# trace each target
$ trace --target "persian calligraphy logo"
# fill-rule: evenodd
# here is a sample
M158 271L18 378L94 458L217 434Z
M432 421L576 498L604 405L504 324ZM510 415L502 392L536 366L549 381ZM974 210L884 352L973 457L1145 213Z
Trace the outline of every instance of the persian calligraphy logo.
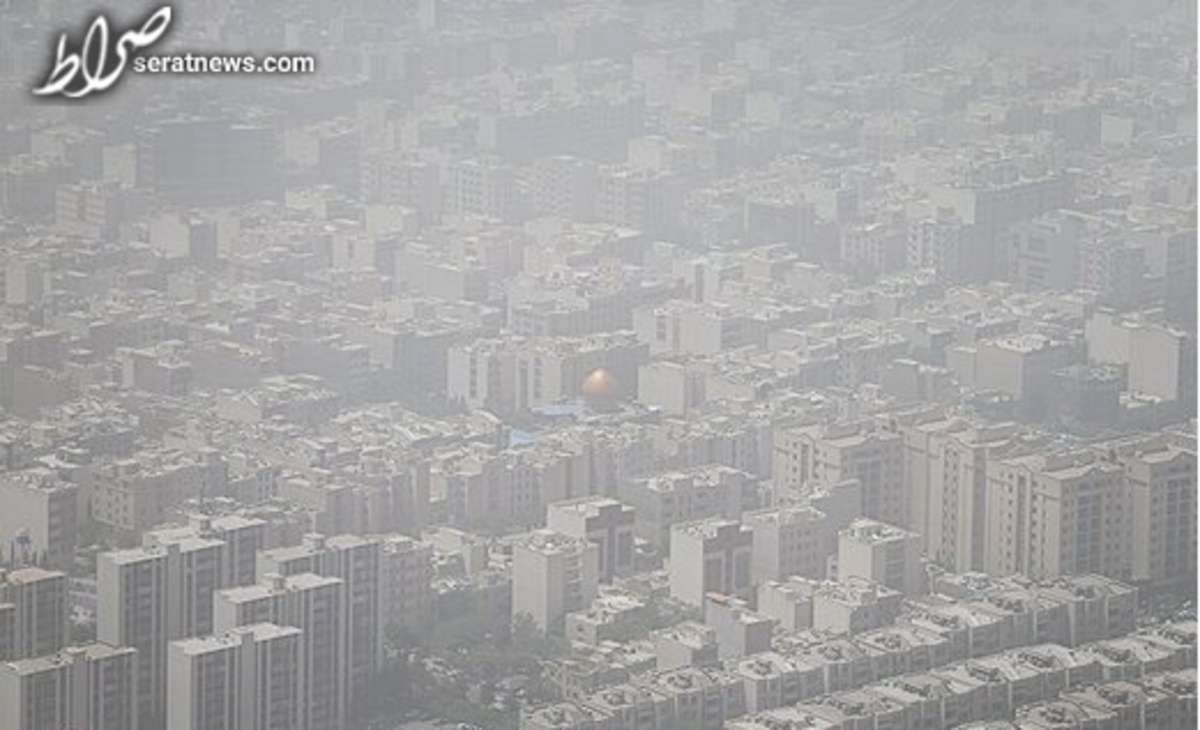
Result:
M119 80L135 52L153 45L162 38L170 26L172 11L171 6L162 6L147 17L140 26L127 30L113 41L108 21L103 15L96 16L85 35L81 46L76 50L68 50L68 35L65 31L59 37L53 67L40 87L33 89L36 96L58 96L75 99L109 89Z

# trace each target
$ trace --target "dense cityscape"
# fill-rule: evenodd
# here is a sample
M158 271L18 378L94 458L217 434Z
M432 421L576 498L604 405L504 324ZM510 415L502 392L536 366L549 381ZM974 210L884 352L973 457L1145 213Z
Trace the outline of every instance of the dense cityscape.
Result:
M316 69L247 74L131 72L87 99L36 99L31 92L101 8L64 0L0 1L0 730L1182 730L1196 727L1197 63L1196 0L188 0L172 6L169 33L136 54L311 54ZM114 8L113 38L161 6Z

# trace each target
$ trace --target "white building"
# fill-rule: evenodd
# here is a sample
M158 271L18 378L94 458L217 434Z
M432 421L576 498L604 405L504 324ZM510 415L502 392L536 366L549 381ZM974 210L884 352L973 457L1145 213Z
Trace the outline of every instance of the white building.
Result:
M298 727L298 712L300 705L300 650L303 631L296 628L262 623L234 629L224 634L190 638L172 642L168 655L167 706L168 727L172 730L281 730Z
M783 579L796 575L816 579L825 578L827 557L824 533L827 515L809 506L787 505L745 513L742 523L753 532L753 555L752 568L754 583L759 584L764 581Z
M586 608L597 595L599 579L600 552L597 545L583 538L575 538L544 528L521 536L512 546L512 578L513 586L512 617L527 613L542 632L561 632L566 613Z
M0 502L5 506L0 512L0 557L14 565L34 565L67 571L73 568L78 508L76 486L63 481L46 468L4 473L0 478Z
M298 716L295 726L299 730L339 730L346 725L345 671L342 644L345 633L344 591L343 580L302 573L287 577L275 574L266 576L260 584L223 590L215 597L216 630L224 633L235 628L264 622L301 629Z
M341 679L345 684L343 691L351 714L367 706L366 694L378 668L383 648L383 627L380 620L381 600L380 584L381 574L381 552L379 540L352 535L326 536L314 533L305 536L300 545L277 548L259 552L257 564L259 575L275 574L285 576L313 573L325 577L341 579L343 592L342 605L345 617L341 627L344 634L340 642L345 673Z
M838 565L838 579L857 578L882 585L910 596L916 596L924 592L924 576L920 562L921 548L919 535L879 521L863 518L851 523L839 536Z
M1125 470L1120 465L1103 461L1094 453L1080 451L1042 454L996 461L988 464L988 495L985 567L989 574L1006 575L1022 573L1039 579L1072 574L1095 573L1126 580L1131 570L1130 519Z
M181 537L166 544L102 553L97 557L97 636L100 641L116 646L130 646L137 650L136 679L138 730L157 730L165 727L165 700L166 650L169 641L187 636L211 633L213 629L213 591L219 587L222 541L193 537Z
M837 424L778 429L775 433L772 478L779 486L802 490L817 484L835 484L850 479L857 479L861 490L859 515L881 520L894 524L904 524L907 517L907 496L905 478L903 440L898 434L880 429L867 422L850 422Z
M34 567L8 572L0 571L0 661L44 656L60 651L68 642L68 579L66 574Z
M587 539L597 546L599 554L599 575L602 582L611 582L614 577L631 572L633 568L635 512L633 508L614 499L600 496L590 496L550 504L547 508L547 528L578 539Z
M704 606L705 595L712 592L749 599L752 588L752 553L753 533L736 521L714 518L676 524L671 530L671 555L669 567L669 584L671 596L694 606Z
M403 637L415 639L428 629L432 617L433 595L432 584L434 576L433 549L430 545L403 535L390 535L381 539L379 596L380 600L379 619L385 642Z
M57 654L0 663L0 729L11 730L77 728L91 730L127 730L137 728L134 667L137 651L127 647L115 648L101 642L69 648Z

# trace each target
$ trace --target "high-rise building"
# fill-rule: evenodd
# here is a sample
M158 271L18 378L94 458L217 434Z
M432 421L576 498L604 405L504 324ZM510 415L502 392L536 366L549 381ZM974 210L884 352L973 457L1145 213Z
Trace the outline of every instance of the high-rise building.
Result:
M300 730L340 730L346 723L343 637L346 632L343 606L344 588L342 579L320 576L310 572L290 576L268 575L257 585L232 588L218 592L214 598L216 631L227 632L237 627L267 622L283 626L290 626L301 629L298 716L294 727Z
M380 568L380 603L379 618L385 642L412 641L428 630L432 618L434 565L432 546L403 535L390 535L381 539Z
M343 691L350 715L369 707L367 694L379 665L383 643L383 629L380 619L380 544L378 540L349 535L327 537L320 534L305 535L301 545L271 549L258 553L258 575L276 574L286 576L310 573L342 580L344 620L341 627L344 634L339 645L343 654L342 663L345 668Z
M930 560L949 570L960 572L983 570L987 507L987 466L989 459L1015 455L1042 441L1013 423L990 424L974 423L958 418L940 415L903 426L901 431L906 447L907 482L910 486L908 527L922 536L924 552Z
M917 596L924 592L924 574L921 563L921 540L919 535L879 521L863 518L854 521L839 534L838 567L838 578L856 578L881 585L903 593L908 596Z
M113 647L100 642L69 648L55 654L0 663L0 728L7 730L56 730L70 728L93 730L128 730L136 728L135 673L136 651L128 647Z
M597 595L599 580L600 548L586 538L576 538L548 529L541 529L522 536L512 545L512 580L513 584L512 617L529 614L538 629L544 632L562 632L565 614L586 608Z
M138 548L101 553L97 559L97 636L99 640L117 646L131 646L139 651L136 659L139 730L152 730L165 726L165 698L166 648L169 641L213 632L213 594L220 586L223 542L215 539L167 533L152 533L146 536L151 544Z
M988 465L986 546L984 563L987 573L999 575L1022 573L1035 578L1052 578L1062 575L1096 573L1118 579L1127 579L1131 569L1129 501L1123 467L1100 459L1094 452L1077 451L1040 454L999 460Z
M217 539L223 541L222 574L221 585L227 587L251 584L256 581L256 564L257 552L266 546L268 522L261 519L232 514L210 518L206 517L194 518L192 522L200 535Z
M547 528L577 539L586 539L597 546L599 553L599 576L601 582L610 583L614 577L626 574L634 568L634 530L635 514L633 508L609 497L589 496L550 504L547 508Z
M321 575L342 579L344 596L342 604L343 620L341 645L342 649L343 680L347 718L358 719L371 707L370 691L381 661L383 645L382 625L380 621L380 543L376 540L363 538L353 535L340 535L326 539Z
M1109 459L1124 467L1129 498L1129 525L1131 556L1130 580L1153 587L1195 590L1197 543L1197 512L1196 453L1194 443L1180 443L1166 436L1129 438L1100 444Z
M260 623L233 629L224 634L190 638L171 642L168 655L167 702L168 727L174 730L284 730L299 727L301 648L303 633L299 628Z
M169 638L181 638L211 633L213 629L212 599L213 592L222 586L225 542L205 536L177 535L149 532L146 537L150 546L168 547L168 580L167 589ZM169 549L177 545L177 550Z
M0 617L0 661L37 657L53 654L63 648L68 642L68 578L64 573L32 567L9 572L0 571L0 614L11 613L11 623Z
M805 491L807 485L818 483L833 484L849 479L858 479L861 491L860 515L895 524L905 524L907 512L903 441L899 434L880 429L869 423L850 422L841 424L776 429L772 477L778 485Z
M129 646L137 650L135 665L135 714L139 730L162 730L165 726L165 678L166 644L171 637L168 626L169 563L167 550L158 548L142 548L101 554L97 561L98 601L97 606L97 636L101 641L118 646Z
M669 566L669 584L671 596L694 606L703 606L706 594L713 592L749 600L752 596L752 556L753 532L736 521L717 518L711 518L673 525L671 533L671 554Z

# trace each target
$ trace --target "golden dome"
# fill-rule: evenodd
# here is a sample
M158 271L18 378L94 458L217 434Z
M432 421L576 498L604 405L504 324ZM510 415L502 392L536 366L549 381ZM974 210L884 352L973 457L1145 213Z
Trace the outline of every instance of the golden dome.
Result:
M619 396L620 384L612 373L602 368L594 371L583 380L580 386L580 394L589 400L613 400Z

